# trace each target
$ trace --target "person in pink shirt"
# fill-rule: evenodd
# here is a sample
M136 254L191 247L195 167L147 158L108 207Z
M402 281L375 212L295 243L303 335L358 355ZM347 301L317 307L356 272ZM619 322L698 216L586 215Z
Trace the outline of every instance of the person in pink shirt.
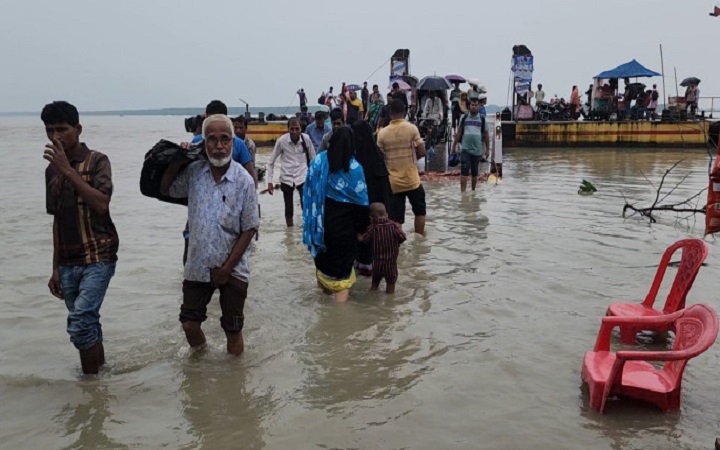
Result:
M581 104L579 95L579 91L577 85L574 85L571 94L569 103L570 103L572 110L572 118L576 118L580 110Z

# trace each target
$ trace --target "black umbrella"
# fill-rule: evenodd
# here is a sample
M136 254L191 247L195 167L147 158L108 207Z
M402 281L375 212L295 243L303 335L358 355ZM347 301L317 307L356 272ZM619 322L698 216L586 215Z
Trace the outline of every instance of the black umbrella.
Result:
M453 74L449 75L444 76L449 82L454 83L465 83L466 79L463 77L459 75Z
M412 75L404 75L403 74L402 79L412 87L413 87L417 86L418 82L418 78Z
M692 85L698 85L701 81L701 80L695 77L691 77L684 79L680 84L680 86L686 87Z
M646 85L642 83L637 82L635 83L631 83L627 85L626 85L625 89L633 92L637 94L637 93L644 92Z
M429 76L420 80L417 86L417 90L446 90L453 89L453 87L444 77L436 76Z

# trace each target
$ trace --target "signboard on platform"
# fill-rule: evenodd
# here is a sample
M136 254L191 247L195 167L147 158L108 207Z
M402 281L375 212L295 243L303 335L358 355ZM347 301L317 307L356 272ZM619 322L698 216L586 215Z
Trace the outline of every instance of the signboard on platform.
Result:
M529 90L532 82L532 77L534 69L534 56L525 56L515 55L513 58L513 67L512 67L514 78L515 92L521 96L525 96Z
M391 56L390 63L390 84L398 80L403 79L404 76L409 75L409 59L410 51L406 49L399 49Z
M391 77L402 77L403 75L407 75L407 60L392 60Z

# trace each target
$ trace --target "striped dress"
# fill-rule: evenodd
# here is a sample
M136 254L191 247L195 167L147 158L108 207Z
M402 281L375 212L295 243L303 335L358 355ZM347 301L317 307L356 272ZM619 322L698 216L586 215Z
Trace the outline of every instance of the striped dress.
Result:
M363 241L371 240L373 249L373 266L372 281L373 285L377 285L385 277L387 284L395 284L398 278L397 261L400 244L406 240L406 235L399 224L386 218L376 218L362 237Z

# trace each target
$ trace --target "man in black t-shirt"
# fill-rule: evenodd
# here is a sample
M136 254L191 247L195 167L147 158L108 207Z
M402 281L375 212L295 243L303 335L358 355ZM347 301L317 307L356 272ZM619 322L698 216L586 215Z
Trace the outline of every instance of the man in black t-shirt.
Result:
M361 91L361 98L363 106L363 111L368 111L369 95L369 91L367 88L367 81L363 82L363 87Z
M392 93L387 93L387 103L381 107L379 114L378 112L379 117L377 121L377 128L383 128L388 126L391 120L390 115L390 106L394 98Z
M408 107L408 103L407 96L405 92L401 91L398 83L394 82L392 86L392 94L393 100L400 100L404 104L406 112L407 114ZM388 101L389 105L390 101Z

